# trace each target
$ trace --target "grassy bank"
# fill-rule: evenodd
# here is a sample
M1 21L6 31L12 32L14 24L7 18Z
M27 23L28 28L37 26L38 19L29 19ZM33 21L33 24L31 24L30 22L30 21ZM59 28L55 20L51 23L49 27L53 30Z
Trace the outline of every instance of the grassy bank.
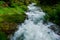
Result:
M8 38L8 34L9 35L13 33L15 33L13 32L17 29L17 25L22 23L22 21L23 23L27 16L25 13L25 10L26 12L28 8L27 7L28 4L23 2L20 2L16 1L15 4L13 0L9 2L11 2L10 6L9 4L10 3L8 3L4 0L2 1L0 1L0 40L8 40L7 36Z

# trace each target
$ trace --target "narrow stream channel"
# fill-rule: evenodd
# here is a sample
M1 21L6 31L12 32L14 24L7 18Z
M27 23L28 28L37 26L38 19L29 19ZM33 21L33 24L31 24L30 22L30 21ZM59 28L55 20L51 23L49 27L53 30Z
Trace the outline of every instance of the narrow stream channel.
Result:
M44 17L45 13L41 10L42 9L36 6L33 6L36 4L33 3L28 6L29 10L29 11L25 13L28 15L28 20L27 18L23 24L22 22L22 26L21 24L18 29L15 33L13 37L12 36L11 40L60 40L60 37L47 27L51 26L51 24L48 24L44 25L43 22Z

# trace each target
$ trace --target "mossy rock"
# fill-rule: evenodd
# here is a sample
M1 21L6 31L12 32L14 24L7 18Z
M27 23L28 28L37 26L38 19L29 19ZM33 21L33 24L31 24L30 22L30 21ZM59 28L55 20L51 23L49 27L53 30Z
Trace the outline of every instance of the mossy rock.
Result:
M17 25L23 23L27 16L24 12L26 10L22 10L26 8L19 6L18 8L18 6L14 8L4 7L6 8L1 8L0 11L0 30L6 33L6 34L10 34L15 32L14 31L17 29Z
M18 24L14 23L2 22L4 23L0 23L0 31L2 31L6 33L8 35L14 33L15 30L17 30L17 25Z
M0 30L6 33L6 34L10 34L15 33L13 32L17 29L17 25L23 22L24 22L25 18L26 18L26 14L25 13L19 14L21 13L16 13L14 14L7 14L1 15L1 17L3 20L4 21L0 21Z

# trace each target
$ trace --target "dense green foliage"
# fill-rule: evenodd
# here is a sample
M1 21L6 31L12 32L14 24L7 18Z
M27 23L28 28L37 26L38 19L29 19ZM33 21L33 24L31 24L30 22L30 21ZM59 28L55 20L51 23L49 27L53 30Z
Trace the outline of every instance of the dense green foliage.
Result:
M40 5L54 5L59 3L60 1L60 0L31 0L34 2L38 3Z
M40 3L46 5L53 5L59 3L60 0L40 0Z
M23 8L21 5L20 7L17 6L17 7L14 8L9 8L10 7L0 8L0 18L1 19L0 22L2 22L2 21L10 21L11 22L15 21L16 22L18 19L20 20L23 21L24 18L26 16L24 12L26 11L27 7L24 6ZM21 17L21 19L19 19ZM23 10L24 9L24 10ZM25 15L25 16L24 15ZM17 18L17 19L16 19ZM16 20L16 21L15 20Z
M46 19L48 21L50 21L58 25L60 25L59 22L60 24L60 4L56 4L58 5L48 6L49 5L46 6L42 5L42 8L44 12L46 12L45 20Z
M28 5L30 2L30 0L0 0L6 3L4 4L7 5L11 7L15 4L19 6L20 5Z
M26 0L25 1L22 1L22 0L0 0L0 40L7 40L7 38L9 34L12 34L16 30L17 27L17 24L20 24L21 23L24 22L25 19L27 15L24 12L27 11L27 6L26 5L28 5L28 2ZM2 31L2 32L1 31ZM7 34L7 35L6 34ZM6 36L5 35L6 35Z

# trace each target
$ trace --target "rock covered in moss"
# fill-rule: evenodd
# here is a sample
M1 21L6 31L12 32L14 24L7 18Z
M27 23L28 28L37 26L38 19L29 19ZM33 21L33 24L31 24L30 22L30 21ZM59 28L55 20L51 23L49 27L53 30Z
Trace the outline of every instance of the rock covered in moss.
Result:
M5 33L9 34L16 30L18 23L20 23L24 22L24 21L26 17L26 15L25 14L21 14L15 13L17 14L7 15L9 14L3 15L1 16L3 20L4 21L0 22L0 30L4 31Z

